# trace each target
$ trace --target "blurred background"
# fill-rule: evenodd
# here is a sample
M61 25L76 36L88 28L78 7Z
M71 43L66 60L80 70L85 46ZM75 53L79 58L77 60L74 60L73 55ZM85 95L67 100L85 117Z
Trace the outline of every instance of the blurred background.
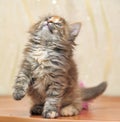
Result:
M0 95L10 95L12 92L12 87L14 83L15 78L19 69L20 64L23 57L22 53L24 46L28 40L29 34L27 33L31 25L35 23L41 17L50 14L54 14L59 15L63 17L70 23L79 22L79 20L82 24L81 31L79 35L76 39L76 46L74 54L74 58L78 67L79 77L78 82L82 81L87 86L92 86L97 84L103 81L108 81L108 87L104 95L120 96L120 0L0 0Z

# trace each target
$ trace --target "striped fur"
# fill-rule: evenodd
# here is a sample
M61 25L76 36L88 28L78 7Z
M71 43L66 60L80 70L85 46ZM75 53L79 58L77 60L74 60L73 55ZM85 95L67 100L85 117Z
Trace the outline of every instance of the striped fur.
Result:
M76 65L73 59L73 50L75 45L74 40L77 35L78 35L80 28L80 23L68 24L62 17L56 16L49 16L42 18L39 22L32 26L32 27L29 32L30 34L30 38L28 42L24 51L24 59L23 61L14 86L14 91L13 95L14 99L19 100L20 100L27 94L30 96L33 104L30 110L31 114L43 115L43 117L48 118L55 118L59 116L59 115L66 116L78 115L82 108L81 104L82 102L82 98L86 99L88 100L97 96L102 93L105 89L106 88L106 84L103 85L94 90L89 90L86 92L94 91L91 96L89 95L88 99L87 99L87 95L82 92L86 90L80 89L77 83L77 76L78 76L77 72ZM101 92L96 92L97 90L99 91L99 89L102 89Z

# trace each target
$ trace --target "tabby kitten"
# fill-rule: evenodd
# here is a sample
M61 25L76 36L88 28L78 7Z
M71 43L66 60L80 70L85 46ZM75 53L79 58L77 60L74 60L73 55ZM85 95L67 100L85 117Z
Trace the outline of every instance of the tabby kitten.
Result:
M81 25L80 23L68 24L64 18L57 16L48 16L43 18L33 26L30 30L30 38L24 51L24 59L22 63L21 67L15 82L13 96L17 100L21 100L27 93L31 98L32 102L32 106L29 112L33 115L41 115L46 118L55 118L59 116L59 115L64 116L71 116L79 114L82 108L82 101L86 101L94 98L101 94L106 88L106 82L104 82L99 85L95 87L89 88L82 88L78 85L77 80L78 75L75 63L73 59L73 49L75 45L74 41L80 30Z

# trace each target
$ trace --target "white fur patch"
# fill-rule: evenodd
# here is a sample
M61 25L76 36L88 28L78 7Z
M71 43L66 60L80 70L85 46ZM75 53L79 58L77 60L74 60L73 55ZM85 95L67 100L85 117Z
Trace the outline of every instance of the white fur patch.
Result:
M60 112L62 116L70 116L77 115L79 112L74 106L70 105L68 106L67 106L63 108L62 109Z

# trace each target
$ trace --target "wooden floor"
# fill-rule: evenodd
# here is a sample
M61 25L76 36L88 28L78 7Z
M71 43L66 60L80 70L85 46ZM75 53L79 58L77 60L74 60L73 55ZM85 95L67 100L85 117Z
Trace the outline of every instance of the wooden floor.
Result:
M0 122L48 122L46 121L53 122L78 122L76 121L83 122L120 122L120 97L100 97L90 103L89 108L89 110L84 110L79 114L81 115L70 117L60 117L56 119L45 119L39 116L30 116L29 112L30 102L28 98L27 97L20 101L15 101L9 96L1 96L0 99Z

